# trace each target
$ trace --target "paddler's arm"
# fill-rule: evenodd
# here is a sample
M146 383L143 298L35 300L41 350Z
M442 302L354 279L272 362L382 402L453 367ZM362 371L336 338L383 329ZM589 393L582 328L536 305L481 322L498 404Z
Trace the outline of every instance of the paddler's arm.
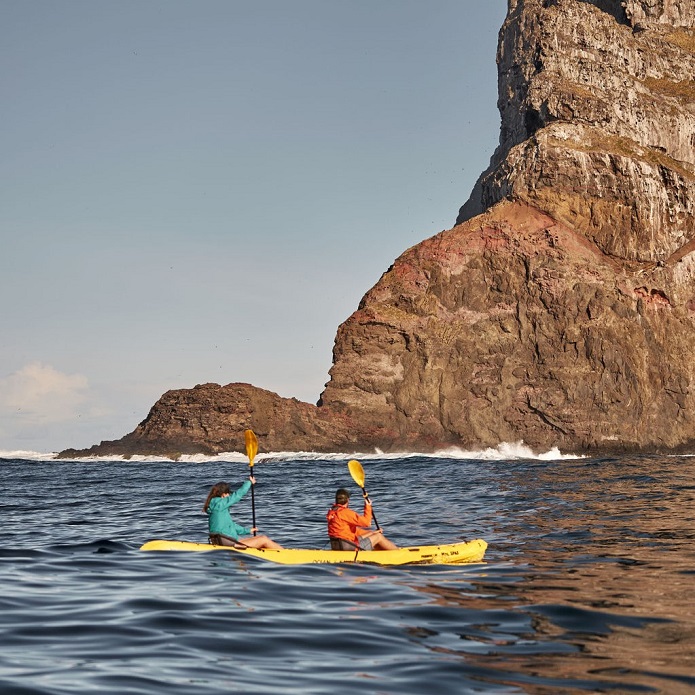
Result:
M235 533L240 537L243 536L247 536L252 533L253 529L246 527L236 523L236 522L232 521Z
M239 501L251 488L252 482L256 482L254 477L253 481L251 475L237 490L231 493L227 499L229 507Z
M364 506L363 515L358 518L358 525L368 528L371 524L372 520L372 505L370 499L364 494Z

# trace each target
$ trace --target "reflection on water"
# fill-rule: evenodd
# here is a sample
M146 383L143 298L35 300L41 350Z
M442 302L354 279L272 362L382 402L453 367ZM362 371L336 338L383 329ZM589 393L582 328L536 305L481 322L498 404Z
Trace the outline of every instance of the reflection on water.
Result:
M512 554L510 565L491 566L468 586L442 579L416 588L431 595L436 605L457 608L457 616L464 619L448 640L438 633L411 627L409 631L435 652L445 652L498 674L497 682L521 685L529 693L558 693L575 689L679 693L695 693L695 547L695 482L691 460L660 459L658 469L651 458L643 459L564 463L562 467L533 465L514 471L503 486L525 510L502 520L499 528L511 541L506 548Z

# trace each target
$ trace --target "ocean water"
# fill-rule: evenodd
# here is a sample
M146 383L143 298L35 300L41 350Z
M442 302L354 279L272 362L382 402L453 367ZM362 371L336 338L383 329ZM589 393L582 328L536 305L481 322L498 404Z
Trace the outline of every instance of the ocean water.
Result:
M523 693L695 693L695 457L561 458L556 451L540 458L510 446L486 453L446 452L438 456L361 457L378 520L391 540L406 545L484 538L489 544L485 563L457 567L338 565L281 566L228 553L144 553L138 547L153 538L206 541L206 517L200 511L210 485L222 479L238 485L248 473L248 462L238 454L209 459L56 461L50 456L6 454L1 458L0 593L0 693L11 695L288 693L316 694ZM256 461L255 511L258 528L288 547L326 547L325 513L338 486L360 492L349 476L346 457L323 458L306 454L259 455ZM251 525L251 494L232 509L237 521Z

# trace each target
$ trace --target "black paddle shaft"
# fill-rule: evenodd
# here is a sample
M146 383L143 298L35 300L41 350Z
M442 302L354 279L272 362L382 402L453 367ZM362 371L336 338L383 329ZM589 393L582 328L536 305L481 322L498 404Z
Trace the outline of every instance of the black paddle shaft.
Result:
M252 516L253 536L256 536L257 532L256 531L256 526L255 503L255 485L252 481L251 485L252 499ZM250 477L253 477L253 467L251 464L250 469Z
M372 506L372 514L376 528L377 530L381 530L381 529L377 520L377 519ZM371 505L371 501L369 499L368 494L365 488L363 486L362 489L363 495L366 501L369 500L369 501Z

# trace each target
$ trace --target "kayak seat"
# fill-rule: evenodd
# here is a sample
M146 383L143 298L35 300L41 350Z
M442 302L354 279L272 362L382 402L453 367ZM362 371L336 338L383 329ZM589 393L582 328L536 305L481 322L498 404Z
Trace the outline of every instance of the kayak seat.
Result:
M249 547L237 541L237 540L223 534L209 534L209 543L213 545L222 546L226 546L233 547L237 549L243 549Z
M359 549L359 546L353 542L348 540L336 537L330 537L331 550L352 550Z

